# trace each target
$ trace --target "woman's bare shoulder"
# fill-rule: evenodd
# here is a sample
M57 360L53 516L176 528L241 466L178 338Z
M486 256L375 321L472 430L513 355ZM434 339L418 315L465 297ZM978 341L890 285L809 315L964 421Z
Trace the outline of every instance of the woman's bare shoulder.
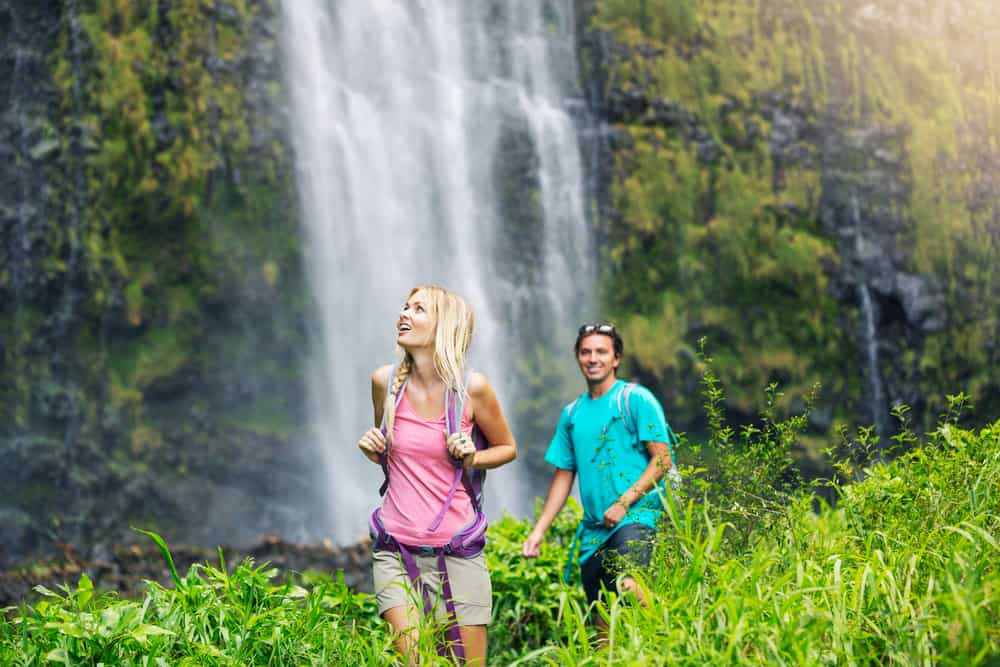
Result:
M483 397L493 392L492 387L484 374L477 371L472 371L469 376L467 391L471 397Z
M372 386L380 389L384 389L388 386L389 376L394 364L386 364L388 365L381 366L375 369L372 374Z

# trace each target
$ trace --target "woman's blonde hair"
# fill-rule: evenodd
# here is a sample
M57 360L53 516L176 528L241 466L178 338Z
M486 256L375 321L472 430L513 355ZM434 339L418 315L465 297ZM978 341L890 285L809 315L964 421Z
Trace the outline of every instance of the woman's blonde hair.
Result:
M433 361L436 373L446 385L461 394L465 394L465 355L471 343L474 327L474 318L472 309L462 297L442 287L434 285L412 287L407 297L408 301L415 293L423 291L426 296L426 306L435 324ZM386 431L391 437L395 413L396 397L412 368L412 358L406 351L399 348L402 355L392 385L386 395Z

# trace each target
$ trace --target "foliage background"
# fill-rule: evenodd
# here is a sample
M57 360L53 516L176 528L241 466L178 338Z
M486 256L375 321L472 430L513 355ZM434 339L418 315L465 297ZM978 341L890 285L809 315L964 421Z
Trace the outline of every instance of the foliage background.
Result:
M560 573L580 507L574 505L555 525L538 561L526 561L518 552L530 525L509 516L491 527L488 560L494 576L495 621L491 631L490 665L830 664L881 665L990 665L1000 659L1000 578L997 535L1000 519L1000 421L974 432L945 422L919 447L892 463L871 465L866 480L839 488L838 508L814 507L810 494L793 489L763 501L753 492L759 481L776 490L783 486L774 472L755 480L752 470L725 481L687 469L697 492L671 496L650 571L640 578L652 596L647 608L614 601L598 609L611 623L606 645L596 643L587 624L580 586L562 584ZM159 535L150 534L161 546L174 580L170 589L153 582L142 600L125 600L95 591L88 577L60 591L41 589L42 599L0 618L0 660L7 664L237 665L335 664L382 665L391 653L391 637L376 616L373 597L353 592L330 574L305 573L281 583L275 570L246 561L229 572L221 551L218 565L193 566L182 578ZM434 628L424 625L419 655L421 665L452 664L436 656ZM752 436L754 444L787 454L778 422L772 435Z
M655 389L675 427L699 442L711 427L699 404L697 339L708 335L733 425L756 424L769 399L761 388L778 381L784 391L772 408L778 416L795 413L817 381L823 386L793 451L804 468L816 474L821 450L841 427L877 422L885 445L894 431L886 413L893 402L907 403L918 432L947 409L945 394L964 390L974 398L970 424L997 415L1000 342L998 266L998 19L989 0L837 0L577 0L581 98L590 113L581 134L590 163L603 312L622 326L628 350L626 373ZM101 550L114 541L136 539L123 527L134 521L190 543L244 542L277 529L292 539L308 536L320 504L311 491L302 369L308 354L312 307L304 279L275 25L279 18L276 0L72 0L0 0L0 81L0 229L0 453L5 491L0 503L0 563L63 540ZM514 402L523 419L522 459L541 473L540 454L557 407L579 389L554 370L561 363L524 350L525 393ZM868 346L877 350L885 413L874 412ZM872 338L866 334L860 304L862 290L869 290L878 312ZM508 204L511 229L531 229L535 209ZM498 169L498 190L521 181Z
M859 292L868 286L877 306L874 339L887 401L911 404L922 428L946 408L943 394L962 389L975 395L981 415L997 414L1000 226L996 179L1000 141L996 32L1000 24L989 2L914 1L905 3L696 0L586 2L592 17L582 47L590 81L611 124L601 220L606 242L605 300L624 328L635 374L656 388L683 425L696 420L696 340L709 336L732 407L749 419L761 408L760 387L778 380L792 403L818 381L824 388L813 418L816 435L845 422L880 423L886 414L873 414Z

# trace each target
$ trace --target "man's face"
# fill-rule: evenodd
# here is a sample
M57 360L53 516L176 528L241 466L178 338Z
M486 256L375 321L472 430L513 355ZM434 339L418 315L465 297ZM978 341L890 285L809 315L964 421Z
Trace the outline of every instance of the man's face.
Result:
M599 384L614 374L620 362L614 351L613 340L610 336L597 333L584 337L581 341L577 355L577 360L581 370L589 384Z

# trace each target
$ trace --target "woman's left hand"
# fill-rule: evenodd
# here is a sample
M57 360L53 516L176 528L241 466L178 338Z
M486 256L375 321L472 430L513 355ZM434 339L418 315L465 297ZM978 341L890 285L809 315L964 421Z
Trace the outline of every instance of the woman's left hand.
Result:
M458 432L447 437L447 446L449 454L454 458L462 460L465 467L473 467L476 451L475 445L472 438L466 433Z

